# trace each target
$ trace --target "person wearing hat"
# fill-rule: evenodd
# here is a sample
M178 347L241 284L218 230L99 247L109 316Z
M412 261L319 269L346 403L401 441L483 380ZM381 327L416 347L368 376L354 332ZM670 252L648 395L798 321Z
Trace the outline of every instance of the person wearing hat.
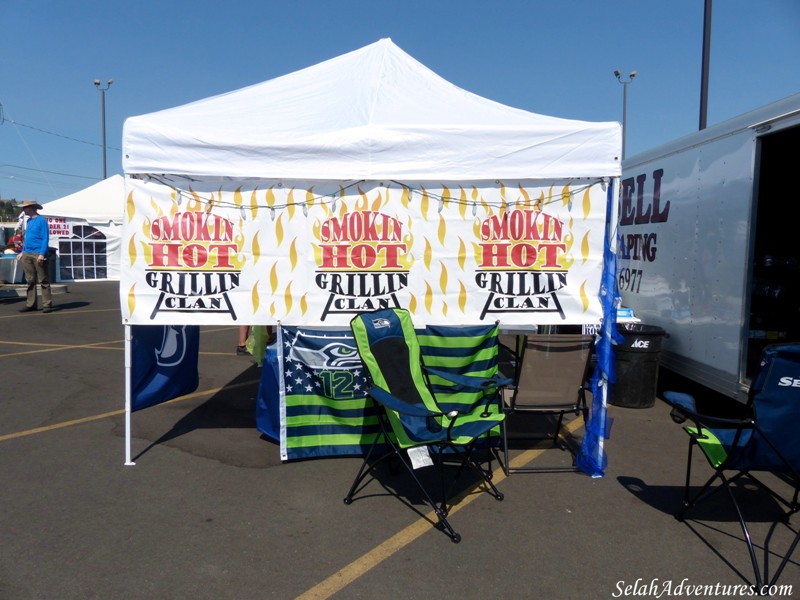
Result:
M21 312L37 311L37 280L41 288L42 298L42 313L48 313L52 311L52 299L47 264L47 254L49 242L49 226L45 217L39 215L37 211L43 208L37 201L27 200L21 203L20 207L27 218L27 222L22 250L17 259L21 261L27 284L27 298L26 307Z

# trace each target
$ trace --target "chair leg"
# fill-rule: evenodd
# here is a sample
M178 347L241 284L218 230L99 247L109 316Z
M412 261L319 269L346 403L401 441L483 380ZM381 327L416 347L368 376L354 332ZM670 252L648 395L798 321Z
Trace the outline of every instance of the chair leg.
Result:
M553 439L553 447L558 447L559 436L561 429L563 421L564 415L564 410L558 414L559 415L556 426Z
M789 549L783 558L779 566L769 584L770 587L776 584L777 581L784 568L788 563L796 547L800 541L800 531L798 531Z
M503 445L503 455L504 459L502 465L505 476L509 476L509 459L508 440L507 429L508 413L506 417L501 424L502 431Z
M358 487L361 483L374 468L385 459L393 455L393 453L388 453L378 459L374 464L370 465L369 462L373 452L377 445L380 438L385 434L379 432L376 436L365 457L349 491L344 499L344 503L348 505L352 503L353 497Z
M461 537L452 527L447 519L446 496L443 496L441 504L437 504L430 495L414 472L414 468L408 463L408 459L404 457L400 450L400 462L403 464L421 492L425 500L434 511L437 517L438 521L435 525L436 528L446 533L454 543L460 543ZM444 482L443 474L441 468L441 464L439 464L440 472L440 480L444 486ZM441 461L441 452L438 460Z
M730 499L735 509L747 544L751 562L753 566L757 589L761 589L763 583L761 574L758 563L757 558L750 534L743 516L730 486L726 482L725 487L728 493Z

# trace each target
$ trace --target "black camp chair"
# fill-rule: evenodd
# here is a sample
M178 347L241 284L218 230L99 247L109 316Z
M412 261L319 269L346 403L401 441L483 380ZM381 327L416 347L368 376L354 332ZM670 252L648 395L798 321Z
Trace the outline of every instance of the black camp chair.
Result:
M397 459L405 468L438 518L436 526L457 543L461 538L447 521L449 490L466 466L480 476L490 494L500 501L503 497L491 480L491 464L487 471L478 463L473 454L477 441L502 422L504 417L499 407L499 390L511 381L500 377L484 378L457 375L442 370L423 367L419 342L408 311L400 309L388 309L359 315L350 322L361 358L373 386L368 391L369 396L385 410L379 412L380 431L369 450L344 501L349 505L366 477L374 473L376 467L386 459ZM442 411L431 390L430 375L450 380L458 387L468 392L481 391L480 399L467 410ZM410 455L421 453L440 468L441 500L436 503L415 472L415 466ZM459 460L458 471L449 487L444 482L443 461L454 458ZM379 446L387 450L372 463L373 456L380 454Z
M748 527L731 485L742 478L748 478L786 507L785 518L787 524L791 515L799 510L798 495L800 488L800 436L797 429L800 424L800 386L800 349L800 344L769 345L764 351L759 371L753 381L743 417L735 418L701 414L696 408L694 397L687 394L665 391L665 400L673 406L672 417L678 424L689 420L693 423L684 427L690 438L685 490L683 506L675 517L681 521L688 510L721 489L725 489L736 511L748 548L755 575L757 589L774 585L790 558L800 539L799 530L773 577L769 579L767 562L768 550L765 545L764 571L762 576ZM692 451L696 445L700 448L714 471L712 476L698 492L692 496L689 491ZM774 473L794 488L793 497L789 501L754 477L753 472ZM721 484L712 488L712 484L718 480ZM728 472L736 473L729 477Z
M547 437L551 438L554 446L558 446L564 418L567 413L586 416L585 384L587 380L594 340L593 336L578 334L544 334L522 336L515 340L516 349L513 353L515 372L515 384L505 404L505 409L508 416L502 427L504 458L503 467L506 474L520 472L562 471L567 469L540 467L510 467L509 462L509 431L512 427L515 416L523 418L533 415L550 416L555 422L554 430ZM524 431L517 431L514 439L530 439L535 437ZM566 449L572 449L565 443Z

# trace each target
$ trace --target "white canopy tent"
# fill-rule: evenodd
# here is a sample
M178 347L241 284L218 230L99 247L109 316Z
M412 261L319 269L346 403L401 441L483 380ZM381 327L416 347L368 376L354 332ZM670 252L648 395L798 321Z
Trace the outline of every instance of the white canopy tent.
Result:
M120 175L115 175L78 192L44 204L40 214L48 218L50 229L50 246L56 249L58 257L58 280L63 281L94 279L118 280L120 276L120 246L124 210L125 188L124 178Z
M127 174L168 174L211 177L353 180L370 179L424 180L537 179L618 176L621 168L619 157L621 135L619 124L576 121L540 115L502 105L454 86L402 51L388 38L319 64L256 85L175 108L127 119L124 129L123 167Z
M346 327L355 312L393 306L409 307L416 325L494 322L509 324L597 323L611 306L601 292L607 255L606 225L615 221L616 180L620 175L621 127L616 122L596 123L538 115L485 99L451 84L401 50L387 38L353 52L259 84L175 108L127 119L123 130L123 165L126 175L126 213L120 299L125 325L273 324ZM129 330L127 366L131 363Z

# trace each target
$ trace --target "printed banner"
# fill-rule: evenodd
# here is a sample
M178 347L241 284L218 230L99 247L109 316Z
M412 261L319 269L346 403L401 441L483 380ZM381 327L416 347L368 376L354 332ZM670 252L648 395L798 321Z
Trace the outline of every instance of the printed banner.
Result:
M390 307L408 308L416 324L534 324L599 323L602 313L598 298L603 262L606 194L604 183L586 180L487 182L311 182L263 180L160 181L128 179L120 295L125 324L286 324L300 326L345 326L359 312Z
M276 438L273 414L279 413L281 455L282 461L330 456L359 456L365 454L380 429L373 403L365 396L368 385L351 330L322 330L282 327L279 331L276 382L273 374L269 351L259 392L260 431L272 439ZM497 325L460 327L440 326L417 330L422 356L426 365L452 374L491 378L498 373L498 348ZM452 383L440 377L433 376L430 384L443 411L458 410L465 412L477 401L482 399L482 393L456 391ZM497 405L491 405L490 412L498 410Z
M135 411L155 405L194 391L199 383L198 366L199 338L199 326L133 326L132 331L131 409Z

